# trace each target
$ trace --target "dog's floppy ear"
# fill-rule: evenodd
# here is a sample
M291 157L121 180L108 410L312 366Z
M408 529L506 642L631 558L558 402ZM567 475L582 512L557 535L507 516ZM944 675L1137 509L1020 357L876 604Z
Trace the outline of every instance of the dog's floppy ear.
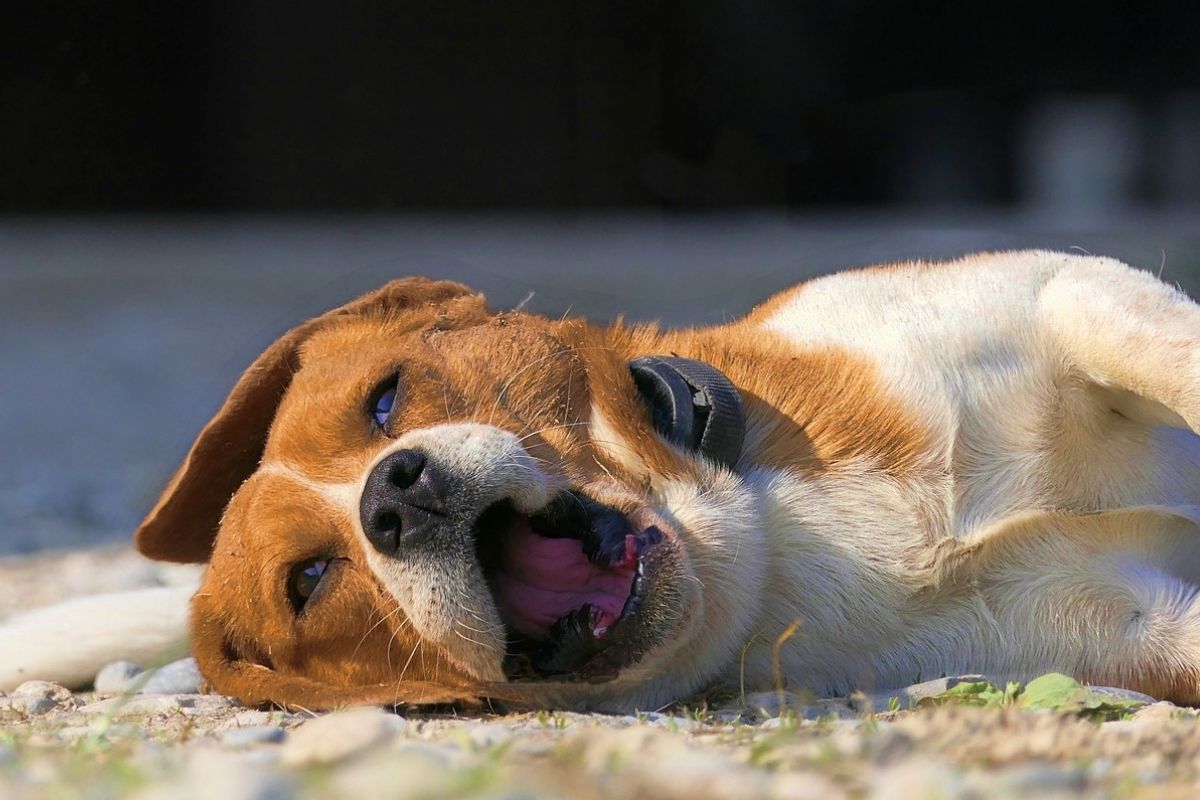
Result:
M206 425L159 498L135 533L135 545L141 553L153 559L181 562L205 562L209 559L223 510L234 493L259 464L274 415L296 369L297 353L302 343L315 332L341 316L386 313L442 304L467 295L483 301L460 283L419 278L399 279L291 330L266 349L243 374L216 415Z

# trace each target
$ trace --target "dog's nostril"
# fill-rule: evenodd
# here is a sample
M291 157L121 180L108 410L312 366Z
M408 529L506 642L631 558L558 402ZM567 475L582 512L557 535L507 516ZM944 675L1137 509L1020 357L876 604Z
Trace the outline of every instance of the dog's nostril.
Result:
M400 489L406 489L412 486L419 478L426 464L426 459L423 453L415 450L402 450L392 455L389 460L388 482Z
M398 533L403 526L403 521L399 514L388 511L376 513L373 523L373 529L379 531L390 531L394 530Z
M388 550L393 550L398 546L404 525L401 515L391 511L380 511L374 515L369 533L369 538L377 548L384 548Z

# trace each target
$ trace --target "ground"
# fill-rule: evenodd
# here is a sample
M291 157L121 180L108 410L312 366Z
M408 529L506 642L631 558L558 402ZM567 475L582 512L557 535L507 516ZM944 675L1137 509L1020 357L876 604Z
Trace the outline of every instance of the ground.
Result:
M30 715L11 707L0 713L0 795L13 798L134 796L147 798L382 797L768 797L793 798L880 797L1155 796L1191 797L1200 791L1200 727L1194 711L1158 703L1106 722L1064 712L956 705L874 712L838 710L841 704L825 704L826 715L811 720L789 710L777 717L752 709L672 710L626 717L565 713L397 715L378 709L351 709L321 716L246 709L222 697L207 695L139 695L106 701L90 695L67 696L50 710Z
M1022 687L976 677L940 678L896 692L821 700L785 692L695 698L670 708L629 716L550 712L501 714L493 710L398 714L380 709L349 709L323 715L246 708L227 698L209 694L73 693L51 684L30 684L0 699L0 798L147 798L414 797L781 797L977 798L1035 796L1200 796L1200 723L1196 712L1127 691L1082 688L1066 678L1050 676ZM79 592L152 584L180 578L179 570L143 562L125 546L0 560L0 582L14 594L45 603ZM57 566L55 582L44 577Z

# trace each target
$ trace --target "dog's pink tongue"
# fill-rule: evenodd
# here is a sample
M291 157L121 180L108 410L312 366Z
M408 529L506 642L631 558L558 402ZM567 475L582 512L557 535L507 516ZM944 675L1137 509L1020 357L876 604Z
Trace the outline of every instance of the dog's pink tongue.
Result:
M492 590L502 618L506 624L522 634L540 638L548 634L555 621L586 604L591 604L594 609L595 629L600 636L616 622L630 593L636 568L636 560L631 558L612 568L590 563L584 554L581 541L567 538L559 539L544 538L533 532L525 521L521 519L506 535L498 569L492 579Z

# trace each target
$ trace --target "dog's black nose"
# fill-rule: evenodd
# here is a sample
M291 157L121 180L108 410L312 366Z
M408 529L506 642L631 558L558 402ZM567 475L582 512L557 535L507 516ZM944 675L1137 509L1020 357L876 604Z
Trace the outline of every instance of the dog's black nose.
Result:
M447 483L440 471L430 463L422 452L415 450L400 450L386 457L371 471L360 499L360 518L366 536L377 551L390 555L415 546L427 539L445 515Z

